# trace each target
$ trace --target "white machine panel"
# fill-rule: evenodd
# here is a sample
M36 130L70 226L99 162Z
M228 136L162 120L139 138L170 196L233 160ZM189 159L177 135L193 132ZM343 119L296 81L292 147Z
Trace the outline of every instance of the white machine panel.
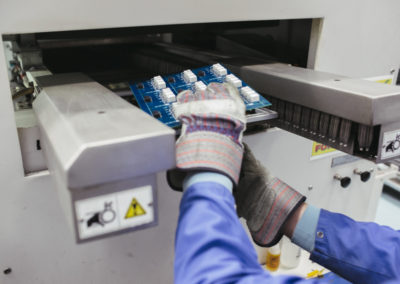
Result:
M343 156L350 156L339 151L326 152L321 155L313 155L313 141L301 137L276 128L263 133L248 136L244 138L258 158L274 175L280 178L307 197L307 202L325 209L345 214L359 221L373 221L382 187L382 181L375 180L375 163L362 159L347 159L347 162L336 165L335 158ZM365 182L361 181L360 176L354 173L354 170L371 171L371 177ZM339 180L334 179L335 175L351 178L351 184L343 188Z

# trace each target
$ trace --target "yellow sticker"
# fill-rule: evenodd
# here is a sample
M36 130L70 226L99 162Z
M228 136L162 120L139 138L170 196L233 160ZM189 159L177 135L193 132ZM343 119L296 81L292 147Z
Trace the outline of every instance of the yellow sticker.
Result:
M323 277L323 273L324 269L319 270L315 269L316 270L313 270L309 273L307 274L306 278L317 278L315 277L321 278Z
M136 199L137 198L133 198L127 211L125 217L125 219L132 218L138 216L145 215L146 213L146 212Z
M312 151L311 157L312 155L312 157L321 155L336 151L337 150L329 146L325 145L321 143L313 142Z
M376 82L386 84L390 84L388 85L392 84L392 79L385 79L381 80L377 80Z

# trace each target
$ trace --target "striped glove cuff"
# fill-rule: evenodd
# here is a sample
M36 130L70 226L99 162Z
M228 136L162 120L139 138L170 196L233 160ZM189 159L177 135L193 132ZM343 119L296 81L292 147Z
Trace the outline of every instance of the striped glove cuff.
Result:
M232 180L234 184L238 183L240 169L243 152L242 146L239 144L232 141L231 139L224 135L216 132L204 131L197 131L186 135L179 139L176 146L177 168L184 170L203 170L217 172L224 174Z
M269 196L261 196L260 199L268 199L267 204L261 204L262 202L258 203L263 206L264 214L251 214L254 218L248 218L247 223L253 239L258 245L270 247L279 242L283 235L282 229L284 224L291 214L293 212L304 202L306 198L288 185L277 178L273 178L267 186L268 190L264 191L264 194ZM260 208L254 208L255 211L262 209ZM273 197L271 200L271 193L273 193Z

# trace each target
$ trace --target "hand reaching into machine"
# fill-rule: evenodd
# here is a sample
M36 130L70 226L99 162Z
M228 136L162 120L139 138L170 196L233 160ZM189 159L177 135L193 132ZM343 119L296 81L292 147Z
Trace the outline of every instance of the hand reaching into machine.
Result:
M177 100L178 102L174 109L175 115L182 123L181 135L177 141L176 148L177 169L168 172L167 176L169 184L174 190L182 190L182 183L184 178L188 172L204 171L221 173L228 177L235 185L238 183L243 153L242 138L242 134L245 129L246 118L245 117L245 105L240 97L237 89L229 84L212 83L204 90L200 90L193 94L190 90L184 91L178 94Z

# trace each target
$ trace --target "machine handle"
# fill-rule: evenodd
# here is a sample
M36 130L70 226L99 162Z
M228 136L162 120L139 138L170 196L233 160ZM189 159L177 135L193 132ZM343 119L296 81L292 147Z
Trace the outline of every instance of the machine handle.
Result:
M371 175L371 174L373 171L373 169L372 169L368 171L363 171L356 169L354 169L354 174L355 174L359 175L362 182L366 182L370 179Z
M350 185L351 181L351 178L349 177L342 177L341 175L337 174L334 177L334 179L341 181L340 182L341 187L346 188Z

